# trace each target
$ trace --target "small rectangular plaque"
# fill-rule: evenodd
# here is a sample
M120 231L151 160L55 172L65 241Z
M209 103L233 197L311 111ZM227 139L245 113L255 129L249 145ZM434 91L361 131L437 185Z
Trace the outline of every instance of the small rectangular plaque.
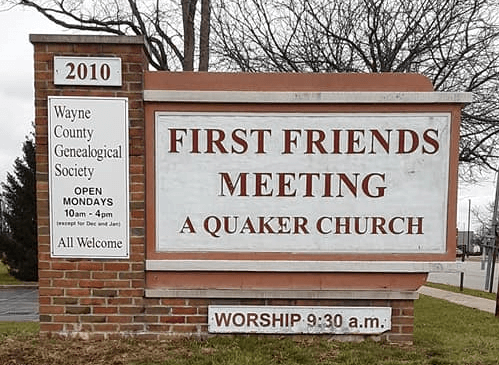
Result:
M208 332L213 333L250 333L273 334L379 334L391 330L391 307L339 307L273 306L208 306Z
M121 59L116 57L62 57L54 56L54 85L73 85L96 86L122 86L122 78Z

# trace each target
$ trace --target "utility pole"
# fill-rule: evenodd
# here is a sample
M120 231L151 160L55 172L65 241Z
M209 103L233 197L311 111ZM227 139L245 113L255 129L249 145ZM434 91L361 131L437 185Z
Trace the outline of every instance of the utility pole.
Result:
M496 299L495 316L497 318L499 318L499 279L498 281L498 286L496 295ZM495 249L497 249L498 243L498 238L496 234L495 243Z
M498 214L499 196L499 172L496 178L496 188L494 206L493 217L492 224L493 230L492 234L494 238L493 251L493 256L490 280L490 292L492 292L494 274L494 270L496 259L497 251L499 243L497 215ZM495 316L499 318L499 279L498 282L498 292L496 295L496 303Z
M468 251L468 250L470 243L470 221L471 203L471 199L469 199L468 202L468 217L467 236L466 244L463 238L462 255L462 260L460 261L464 262L465 260L465 256ZM460 291L463 291L464 287L464 271L461 271L460 276Z
M490 275L489 292L492 293L493 289L493 285L495 265L496 261L498 242L498 224L497 219L499 200L499 174L497 174L496 181L496 188L494 206L492 221L492 230L491 234L493 238L492 259L492 264L490 268ZM497 317L497 310L496 315Z

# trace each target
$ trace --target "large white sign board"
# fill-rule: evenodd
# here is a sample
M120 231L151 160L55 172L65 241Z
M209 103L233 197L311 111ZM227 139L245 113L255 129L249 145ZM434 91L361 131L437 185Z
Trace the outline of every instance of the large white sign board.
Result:
M49 117L49 180L51 257L94 258L129 258L129 188L128 157L128 102L126 98L56 97L48 97Z
M446 249L450 129L451 118L449 113L387 114L274 114L252 113L157 113L156 118L156 250L166 252L217 252L390 253L444 253Z
M391 330L391 307L325 307L303 306L208 306L208 332L213 333L248 333L271 334L379 334Z

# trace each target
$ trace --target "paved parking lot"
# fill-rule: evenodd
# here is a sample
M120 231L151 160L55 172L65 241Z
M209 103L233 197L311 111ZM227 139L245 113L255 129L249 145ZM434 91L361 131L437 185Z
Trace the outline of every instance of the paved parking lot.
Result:
M0 321L39 321L38 295L38 290L35 288L23 288L21 287L9 288L0 288Z

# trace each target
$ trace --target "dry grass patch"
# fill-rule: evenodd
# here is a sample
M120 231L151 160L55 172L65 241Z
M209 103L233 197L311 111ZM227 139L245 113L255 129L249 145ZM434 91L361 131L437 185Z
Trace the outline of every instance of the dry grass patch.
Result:
M38 365L44 364L57 365L117 365L140 364L159 364L180 358L186 358L190 357L190 351L185 346L185 341L176 341L160 342L124 340L93 341L51 339L41 339L36 336L24 337L4 338L0 347L0 364L5 365L9 364Z

